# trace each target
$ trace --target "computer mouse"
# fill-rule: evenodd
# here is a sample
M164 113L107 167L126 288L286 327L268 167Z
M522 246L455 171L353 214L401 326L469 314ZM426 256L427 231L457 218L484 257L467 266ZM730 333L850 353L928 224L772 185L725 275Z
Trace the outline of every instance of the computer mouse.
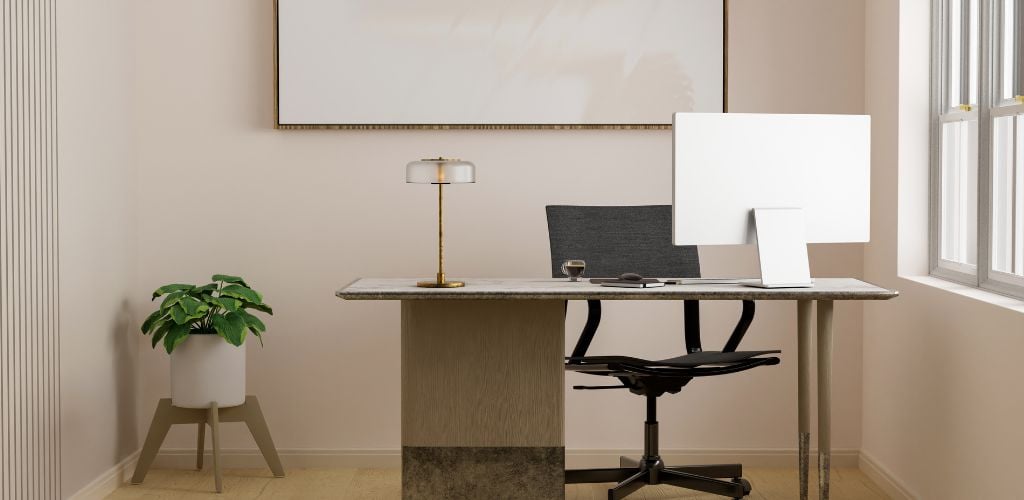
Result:
M620 281L621 280L634 281L638 281L644 279L641 275L634 273L624 273L619 276Z

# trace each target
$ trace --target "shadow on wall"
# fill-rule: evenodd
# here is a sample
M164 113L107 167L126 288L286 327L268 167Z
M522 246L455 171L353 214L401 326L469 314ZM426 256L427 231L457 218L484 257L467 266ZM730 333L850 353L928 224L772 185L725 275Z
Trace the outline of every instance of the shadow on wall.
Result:
M273 54L275 50L274 34L272 29L259 29L249 31L252 36L251 46L260 48L249 52L251 56L256 58L258 63L252 66L260 70L248 80L248 84L258 87L261 91L255 93L262 97L251 109L251 115L252 125L257 129L264 129L273 128L276 120L274 102L276 72L274 59L267 54ZM267 0L260 2L251 2L249 14L253 17L251 26L264 27L273 27L275 22L273 0Z
M124 299L118 311L110 333L113 347L115 365L113 372L114 377L116 413L114 425L116 430L116 454L115 461L119 461L138 450L140 446L137 415L139 396L138 380L139 376L138 364L139 338L137 324L128 301Z

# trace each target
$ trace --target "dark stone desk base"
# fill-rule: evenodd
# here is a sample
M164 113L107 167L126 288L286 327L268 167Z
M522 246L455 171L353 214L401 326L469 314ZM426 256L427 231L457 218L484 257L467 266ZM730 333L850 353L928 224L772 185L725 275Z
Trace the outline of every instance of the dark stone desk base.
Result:
M501 499L534 499L539 500L564 498L564 448L558 447L402 447L402 490L404 499L431 500L441 498L455 500Z

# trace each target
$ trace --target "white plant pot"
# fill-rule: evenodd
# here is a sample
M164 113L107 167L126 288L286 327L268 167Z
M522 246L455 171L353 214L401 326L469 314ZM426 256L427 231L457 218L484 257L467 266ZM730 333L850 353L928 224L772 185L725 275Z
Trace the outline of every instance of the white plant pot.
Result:
M240 405L244 402L246 393L245 384L246 371L244 346L233 346L217 334L189 335L187 339L172 351L170 364L171 378L171 397L173 406L185 408L209 408L213 402L219 407L227 407Z

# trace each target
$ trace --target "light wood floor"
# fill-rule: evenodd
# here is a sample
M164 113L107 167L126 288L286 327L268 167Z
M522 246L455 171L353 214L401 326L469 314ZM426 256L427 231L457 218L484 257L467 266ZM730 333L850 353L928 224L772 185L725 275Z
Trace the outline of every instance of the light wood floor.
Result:
M249 499L350 499L369 500L400 499L401 472L397 469L288 469L286 478L273 478L267 469L238 469L224 471L224 493L220 495L213 493L213 478L208 466L206 471L201 472L182 470L152 470L142 485L125 485L106 498L109 499L212 499L216 498ZM748 498L752 500L790 500L798 498L797 469L769 468L746 468L744 476L752 482L753 492ZM859 470L850 468L839 468L832 471L831 496L832 500L886 500L886 495ZM632 495L628 500L668 500L672 499L701 500L723 498L661 485L645 487ZM604 500L608 485L568 485L566 489L566 500ZM816 479L812 477L811 485L816 487ZM816 492L812 492L812 498L817 498Z

